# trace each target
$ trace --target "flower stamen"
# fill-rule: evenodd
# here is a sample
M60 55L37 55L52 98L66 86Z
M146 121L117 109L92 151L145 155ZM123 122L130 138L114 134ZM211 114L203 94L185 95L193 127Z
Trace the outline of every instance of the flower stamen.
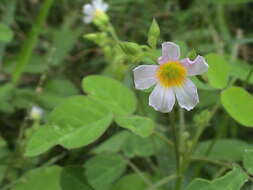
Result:
M186 77L187 71L185 67L178 61L170 61L164 64L161 64L156 72L156 76L158 79L161 85L165 87L179 86L183 85L184 81Z

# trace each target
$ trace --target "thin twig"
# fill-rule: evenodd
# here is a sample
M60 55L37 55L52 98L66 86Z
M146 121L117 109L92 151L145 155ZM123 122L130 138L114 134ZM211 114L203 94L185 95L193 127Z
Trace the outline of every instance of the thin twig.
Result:
M132 169L134 171L139 175L148 186L148 187L151 186L152 186L152 182L147 178L139 168L126 157L123 155L122 156L127 163Z
M154 184L150 187L145 190L155 190L160 187L164 185L177 178L179 177L176 175L171 175L169 176L168 176L160 180L156 183Z

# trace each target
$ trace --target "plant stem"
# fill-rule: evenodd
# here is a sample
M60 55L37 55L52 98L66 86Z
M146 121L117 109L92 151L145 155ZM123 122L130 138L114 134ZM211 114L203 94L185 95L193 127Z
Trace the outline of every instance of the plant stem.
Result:
M179 177L176 175L171 175L169 176L168 176L160 180L156 183L147 189L148 190L157 190L157 188L162 186Z
M164 136L158 132L156 131L155 131L152 133L163 141L168 145L172 147L174 147L174 143Z
M15 85L19 82L21 76L24 71L25 67L29 62L33 51L37 43L39 34L43 31L42 27L45 22L50 9L54 1L55 0L44 0L41 9L29 34L27 39L22 48L19 55L18 56L17 63L13 72L12 81Z
M184 174L188 168L191 161L191 157L193 152L195 149L200 137L208 124L219 108L220 106L220 102L217 102L214 106L210 113L209 117L201 124L203 125L198 126L198 128L196 132L194 138L193 136L192 144L189 151L187 151L183 158L182 164L181 168L180 173L182 177L180 178L183 178Z
M175 185L175 190L180 190L181 186L181 180L182 182L180 175L180 156L178 136L178 132L175 122L175 117L174 112L171 112L169 115L169 116L171 123L172 133L173 135L174 147L176 159L176 173L178 177Z
M182 148L184 147L184 142L185 144L183 136L185 129L185 124L184 111L183 109L179 107L179 131L180 129L179 134L180 134L179 137L179 147Z
M152 182L147 178L139 168L126 157L123 155L122 156L123 158L127 163L133 170L135 172L141 177L148 187L152 186Z
M228 164L224 162L218 161L220 160L215 160L209 159L206 157L191 157L191 160L194 161L199 161L206 162L216 165L221 166L227 169L231 169L233 168L232 165Z

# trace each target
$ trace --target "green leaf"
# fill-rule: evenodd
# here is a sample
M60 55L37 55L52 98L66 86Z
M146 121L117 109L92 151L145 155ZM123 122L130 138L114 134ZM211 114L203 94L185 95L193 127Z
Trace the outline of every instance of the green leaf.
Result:
M243 157L243 165L245 169L246 169L249 174L253 175L253 149L246 149L244 154Z
M104 153L115 153L119 152L122 148L122 147L127 140L130 134L130 132L126 131L123 131L119 132L108 139L94 149L93 150L92 152L97 154Z
M87 183L87 181L84 174L84 169L83 167L73 166L69 166L64 168L61 174L60 183L61 181L61 186L62 190L71 190L69 189L78 190L92 190L92 189Z
M13 37L13 33L11 29L6 25L2 24L0 24L0 44L1 42L3 43L7 43L11 41Z
M144 181L140 176L139 174L128 174L130 175L126 175L120 178L117 182L110 190L146 190L148 187L146 183ZM148 179L149 175L144 173L143 173L143 175L145 175Z
M209 66L208 73L208 78L210 85L216 88L222 89L222 88L226 87L227 83L228 83L229 71L229 66L227 62L224 58L223 56L216 54L212 53L210 54L209 54L205 57Z
M210 187L210 184L208 180L197 178L198 179L194 179L186 189L187 190L203 190L205 189L212 190L207 188L207 187Z
M82 82L82 86L84 90L85 91L90 95L106 106L112 112L117 115L128 115L133 113L136 109L136 98L133 92L125 86L123 85L119 82L113 79L106 77L95 75L91 76L89 76L84 78Z
M42 153L46 151L55 145L59 144L67 148L77 148L89 144L93 142L101 136L109 126L112 120L112 114L102 105L90 97L80 96L75 96L65 101L54 109L54 111L50 114L48 124L44 127L42 127L34 133L28 143L26 151L26 156L34 156Z
M36 190L61 190L60 184L60 180L61 168L57 166L51 166L53 167L48 167L35 169L28 172L23 176L21 178L19 181L11 190L34 190L36 187Z
M234 139L221 139L217 140L208 156L210 159L214 159L231 161L238 161L242 160L242 156L244 152L244 150L249 148L252 147L252 146L243 141ZM209 146L212 142L211 140L200 142L194 154L194 156L197 156L204 157L206 152L207 151ZM234 150L232 151L227 151L229 150Z
M241 168L237 167L236 167L230 172L229 172L224 176L220 178L210 181L202 179L196 179L192 181L190 185L185 189L187 190L219 190L223 189L226 190L240 190L244 183L248 180L248 176L243 172Z
M242 88L238 87L231 87L231 88L224 90L221 95L221 101L223 106L230 116L238 122L243 125L249 127L253 127L253 119L252 115L253 111L253 99L252 95Z
M122 175L126 168L126 162L120 155L116 154L105 154L103 155L98 155L92 158L85 163L86 172L85 173L87 178L89 182L95 189L96 190L109 190L112 185L115 181L118 178Z
M115 120L118 125L124 128L128 129L137 135L141 136L142 137L147 137L151 135L155 127L155 123L150 119L146 117L138 116L123 116L119 117L116 117Z
M148 35L148 44L154 49L156 48L157 42L160 35L160 30L159 26L154 18L153 21L150 27Z

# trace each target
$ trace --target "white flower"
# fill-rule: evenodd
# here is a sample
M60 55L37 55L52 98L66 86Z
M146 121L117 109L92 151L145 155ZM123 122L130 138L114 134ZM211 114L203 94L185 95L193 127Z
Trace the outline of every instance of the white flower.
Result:
M188 111L194 108L199 101L199 99L196 86L194 84L187 76L193 76L201 74L208 70L208 65L205 60L203 56L197 56L195 60L192 61L188 58L180 60L180 50L179 46L174 43L170 42L166 42L162 44L162 56L158 60L159 65L140 65L134 69L134 80L136 88L142 90L149 88L155 85L155 87L149 97L149 105L153 107L156 110L165 113L171 111L175 103L176 98L180 106Z
M83 12L85 16L84 18L84 22L88 24L92 22L94 18L102 13L106 12L108 8L108 4L104 2L102 1L104 0L92 0L92 3L90 4L85 4L83 7Z
M33 106L30 112L30 117L35 120L39 120L42 116L44 112L43 109L37 106Z

